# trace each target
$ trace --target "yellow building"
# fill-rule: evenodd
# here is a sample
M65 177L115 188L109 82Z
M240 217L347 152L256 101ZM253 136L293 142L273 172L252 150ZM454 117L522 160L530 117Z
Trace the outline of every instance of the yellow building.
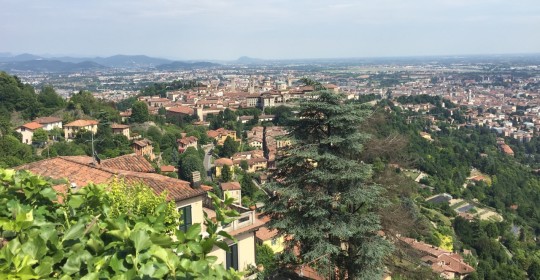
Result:
M89 131L93 133L93 134L97 133L98 125L99 122L96 120L77 120L63 126L64 134L65 139L68 141L74 138L75 138L76 134L80 132L81 131Z
M215 175L216 177L220 177L222 172L223 166L226 165L233 171L233 162L231 159L227 158L219 158L214 161L215 169Z
M207 135L211 138L215 140L217 143L217 145L223 145L227 137L229 137L236 141L237 141L241 141L239 139L237 140L236 133L236 131L229 130L222 128L220 128L216 130L211 130L207 131Z
M22 143L30 145L32 144L32 140L35 129L36 130L43 127L42 125L36 122L30 122L16 128L16 131L20 133L22 136Z
M121 134L125 136L129 139L131 139L130 130L130 126L128 125L119 124L113 123L111 126L112 132L113 130L113 134Z
M220 187L223 193L223 196L233 198L235 204L241 204L241 186L239 182L222 182L224 183L220 183Z
M261 227L256 233L257 242L260 244L269 246L273 251L275 253L279 253L283 251L284 249L284 237L277 234L277 230L271 230L266 227Z
M131 145L132 148L137 155L146 156L152 161L155 159L155 155L153 151L152 141L151 141L147 139L141 139L143 140L134 141Z

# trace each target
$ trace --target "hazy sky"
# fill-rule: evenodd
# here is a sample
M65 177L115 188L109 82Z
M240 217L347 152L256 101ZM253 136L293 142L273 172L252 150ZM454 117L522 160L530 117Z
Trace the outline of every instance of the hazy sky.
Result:
M241 56L276 59L285 58L320 58L474 54L525 53L540 53L540 0L316 0L54 0L0 0L0 52L64 55L107 56L117 54L138 54L177 59L235 59Z

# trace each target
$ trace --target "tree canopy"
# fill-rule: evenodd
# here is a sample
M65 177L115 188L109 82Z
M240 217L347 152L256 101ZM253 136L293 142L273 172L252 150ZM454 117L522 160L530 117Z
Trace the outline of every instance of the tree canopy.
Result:
M381 229L380 218L375 210L387 203L382 196L382 188L369 182L372 173L370 165L360 161L363 144L370 137L361 131L361 123L370 112L353 103L347 103L342 96L322 91L317 99L300 103L300 111L296 119L292 120L291 134L296 144L284 152L285 156L277 158L277 168L273 175L275 182L268 188L276 194L272 201L268 202L266 211L271 217L270 227L291 238L285 243L290 257L298 247L300 263L309 264L319 269L322 274L335 273L341 278L346 276L356 279L377 279L381 277L384 269L383 260L391 252L391 244L377 234Z

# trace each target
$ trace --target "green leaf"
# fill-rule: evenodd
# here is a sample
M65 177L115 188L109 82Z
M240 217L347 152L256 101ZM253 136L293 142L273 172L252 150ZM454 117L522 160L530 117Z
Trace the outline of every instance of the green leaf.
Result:
M193 252L196 254L201 254L203 253L203 249L201 245L197 242L192 241L188 242L188 248Z
M95 272L91 273L90 273L85 276L80 279L82 280L95 280L99 279L99 273Z
M154 266L152 262L148 262L144 264L143 264L139 270L139 272L143 274L144 275L148 275L151 277L153 277L154 273L155 273L156 269Z
M34 269L35 273L41 278L45 278L51 274L53 270L52 268L53 266L53 262L51 258L45 258L40 261L38 266Z
M84 203L85 199L82 195L72 195L67 203L69 206L75 209L77 209Z
M41 191L40 192L41 195L47 198L52 201L56 200L57 196L56 190L55 192L53 188L48 187L46 188L45 188Z
M98 254L103 250L104 244L102 240L97 238L92 238L88 240L87 245L88 246L92 249L94 253Z
M236 238L235 238L225 231L221 230L223 231L219 231L217 234L217 235L222 236L236 242Z
M186 239L190 240L194 240L200 233L202 228L201 229L201 225L197 223L190 226L186 233Z
M128 270L127 269L124 265L123 262L125 261L122 259L118 259L117 254L114 254L109 263L109 266L113 269L116 274L119 274L124 272Z
M137 252L147 249L152 245L152 243L149 236L145 231L139 230L140 231L135 231L131 233L130 238L134 243L134 246Z
M216 241L215 245L224 250L227 252L231 251L230 250L229 246L225 242L221 241Z
M64 235L62 242L67 240L76 239L80 238L82 235L84 231L85 227L83 223L81 222L78 223L67 230L67 231Z

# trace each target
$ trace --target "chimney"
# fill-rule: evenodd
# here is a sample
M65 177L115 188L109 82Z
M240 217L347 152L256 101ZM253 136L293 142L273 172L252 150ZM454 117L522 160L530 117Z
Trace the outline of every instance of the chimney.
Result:
M181 133L181 137L184 138L185 138L187 134L185 133Z
M192 172L191 186L193 188L199 188L201 184L201 178L200 173L199 171L195 171L193 172Z

